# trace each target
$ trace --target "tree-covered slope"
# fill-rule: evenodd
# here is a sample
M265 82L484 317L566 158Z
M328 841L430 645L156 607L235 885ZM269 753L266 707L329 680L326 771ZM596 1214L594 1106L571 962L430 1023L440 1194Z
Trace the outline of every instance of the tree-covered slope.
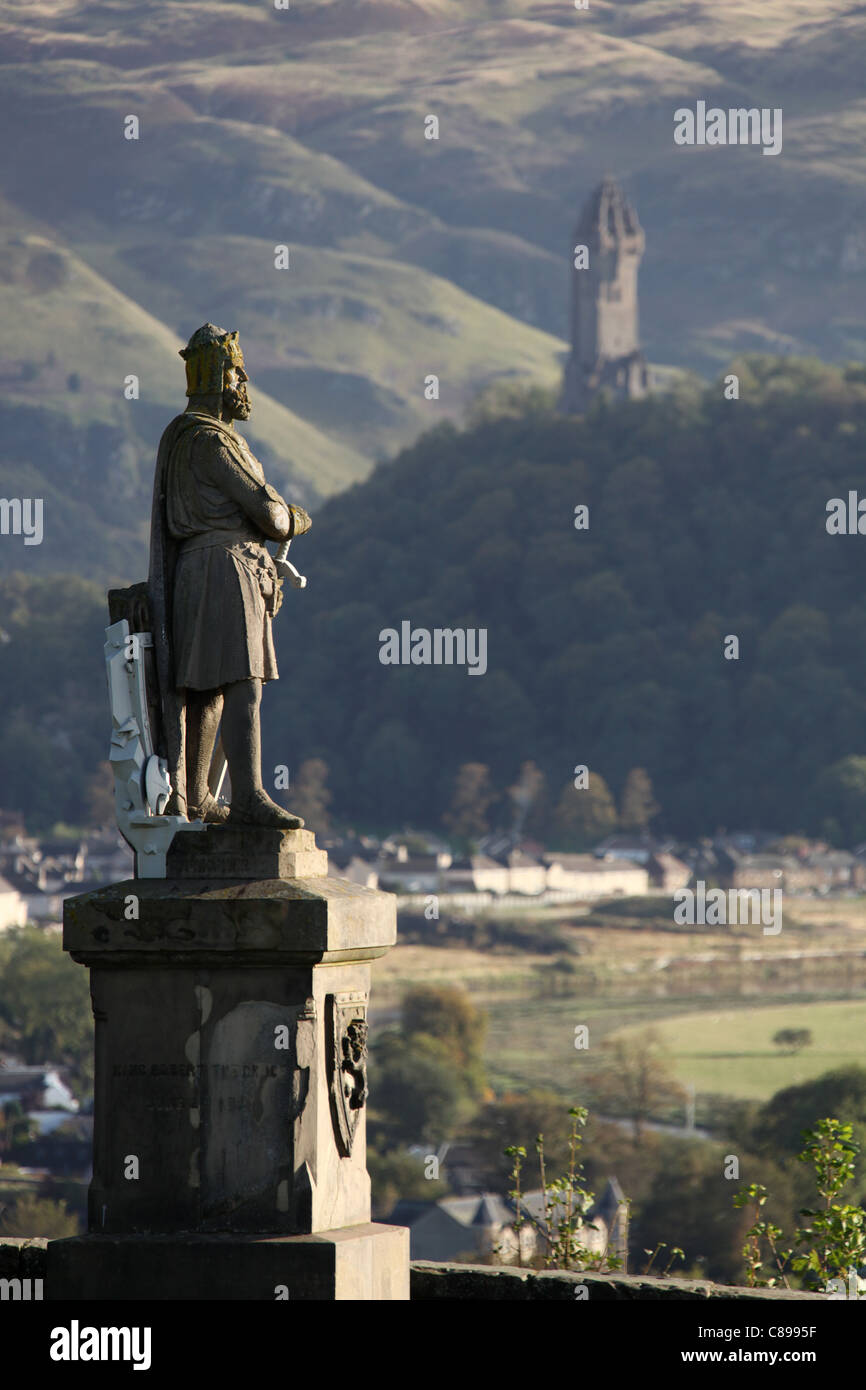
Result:
M725 400L721 384L686 387L624 407L600 406L585 418L559 418L540 390L478 406L472 427L438 426L356 486L324 503L291 555L310 581L305 591L288 590L274 629L282 678L265 692L265 769L318 756L327 762L335 816L370 825L437 824L452 800L456 772L467 761L488 765L495 790L504 794L527 759L539 764L556 799L580 763L603 775L619 800L629 770L646 768L661 808L658 825L689 835L747 823L785 831L823 830L827 816L858 824L831 801L861 796L844 778L828 788L824 774L837 760L866 752L866 536L827 533L827 502L862 486L866 415L866 373L803 360L756 358L739 361L740 400ZM84 790L105 748L109 728L100 659L104 608L100 590L60 576L37 581L14 575L0 582L0 807L73 820L82 814ZM487 671L471 676L464 665L382 665L380 633L408 621L414 629L486 629ZM588 506L589 529L574 529L577 506ZM726 638L739 639L739 660L725 659Z
M618 794L631 767L648 769L668 828L695 833L746 822L785 829L821 828L813 792L818 774L840 757L866 752L866 537L827 534L827 501L861 485L866 418L866 376L805 361L756 358L739 363L741 399L724 400L721 385L566 420L537 408L489 420L461 433L448 426L432 431L363 484L328 502L296 550L310 587L289 597L278 621L284 677L266 700L271 752L290 765L314 753L329 763L336 807L359 820L434 822L450 800L456 768L468 761L489 764L495 785L504 790L527 758L538 762L557 794L580 762L603 774ZM486 628L487 672L475 677L459 666L381 665L379 633L406 620L415 628ZM575 506L589 506L589 528L575 530ZM739 638L739 660L724 659L725 638Z

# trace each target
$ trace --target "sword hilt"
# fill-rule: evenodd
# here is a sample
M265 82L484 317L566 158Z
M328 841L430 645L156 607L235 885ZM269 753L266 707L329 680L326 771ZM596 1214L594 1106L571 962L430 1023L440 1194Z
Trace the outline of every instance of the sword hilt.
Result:
M274 562L280 577L288 577L294 588L306 588L307 581L306 576L300 574L294 566L287 560L291 539L287 539L280 544L274 558Z

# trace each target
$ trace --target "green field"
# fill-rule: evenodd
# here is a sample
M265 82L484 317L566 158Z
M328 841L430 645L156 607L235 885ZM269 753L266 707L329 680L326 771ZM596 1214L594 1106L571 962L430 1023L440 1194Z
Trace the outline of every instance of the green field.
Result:
M799 1083L836 1067L866 1062L866 1001L834 1000L761 1003L760 1008L744 999L718 998L712 1008L695 1009L695 998L606 998L517 999L484 1001L489 1020L486 1054L489 1077L495 1089L546 1088L573 1098L580 1093L581 1071L595 1060L597 1044L614 1036L621 1037L654 1027L670 1050L677 1077L684 1084L693 1083L698 1094L718 1093L744 1099L766 1099L783 1087ZM796 1055L781 1052L772 1042L773 1034L783 1028L810 1028L815 1042ZM574 1048L574 1028L578 1023L589 1026L590 1049L578 1053Z
M674 1057L677 1075L683 1083L693 1083L698 1093L715 1092L742 1098L764 1100L783 1087L804 1082L834 1068L866 1062L866 1000L841 1002L795 1003L760 1008L702 1012L661 1021L655 1026ZM771 1042L774 1035L782 1028L810 1029L814 1042L794 1056L783 1052ZM633 1027L618 1030L617 1037L627 1036L638 1030Z

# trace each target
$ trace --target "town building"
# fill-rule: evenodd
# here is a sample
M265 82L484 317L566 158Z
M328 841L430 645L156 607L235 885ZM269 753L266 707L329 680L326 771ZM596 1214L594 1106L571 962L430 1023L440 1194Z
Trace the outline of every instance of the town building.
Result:
M25 898L19 890L4 877L0 875L0 933L8 931L12 927L23 926L27 920L27 903Z
M521 1262L528 1264L545 1249L546 1207L544 1192L539 1190L526 1193L520 1200L521 1222L517 1226L518 1202L490 1192L445 1197L436 1201L400 1200L388 1217L389 1222L410 1228L410 1259L457 1262L484 1262L511 1265ZM588 1210L585 1223L576 1229L574 1241L597 1255L609 1254L621 1261L621 1270L626 1271L628 1250L628 1205L615 1178L609 1178L602 1196ZM564 1206L558 1202L554 1208L553 1229L565 1215Z
M601 857L591 854L570 854L548 853L543 856L547 869L547 887L552 890L572 892L577 899L616 896L639 896L647 893L649 885L649 873L646 866L626 858L620 859L610 856Z

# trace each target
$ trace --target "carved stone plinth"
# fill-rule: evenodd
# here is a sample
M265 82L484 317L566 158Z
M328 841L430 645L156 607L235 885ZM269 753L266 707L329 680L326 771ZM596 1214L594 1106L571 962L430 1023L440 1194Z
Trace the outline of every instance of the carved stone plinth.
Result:
M167 853L167 874L169 878L202 879L209 878L255 880L275 878L290 879L327 875L327 853L316 847L313 832L304 829L291 831L239 828L224 825L207 827L206 833L177 835Z
M89 1232L102 1237L188 1233L280 1237L338 1233L370 1223L370 1183L366 1168L366 1038L371 962L395 943L396 919L394 896L325 876L220 878L217 872L202 878L135 879L65 901L64 949L90 969L96 1033L94 1160L89 1199ZM238 832L210 826L206 834L187 837L168 865L190 869L188 842L203 842L201 856L219 869L244 853L244 833L255 836L248 852L255 862L287 863L292 856L325 860L309 832Z

